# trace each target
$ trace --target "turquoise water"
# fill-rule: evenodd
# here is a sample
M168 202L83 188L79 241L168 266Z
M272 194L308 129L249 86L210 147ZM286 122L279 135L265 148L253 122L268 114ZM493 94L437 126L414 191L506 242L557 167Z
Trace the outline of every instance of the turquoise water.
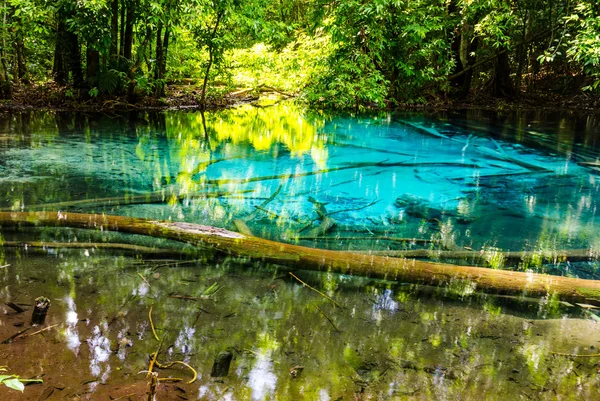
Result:
M388 251L430 249L429 259L452 257L440 251L473 250L473 257L452 262L525 269L597 278L595 256L600 247L596 211L599 198L598 124L595 118L538 114L500 114L476 112L426 116L422 114L384 114L361 118L308 113L290 103L263 108L248 106L207 114L205 126L198 112L135 113L126 116L78 115L63 113L26 113L2 117L0 128L0 208L7 210L57 210L107 213L159 219L180 220L237 229L232 221L245 218L254 235L312 246L340 249ZM322 232L314 203L322 204L337 224ZM591 258L567 260L561 255L569 250L584 250ZM500 251L530 251L536 255L507 260ZM255 209L274 194L278 195L259 210Z
M40 227L0 229L0 367L24 378L43 378L44 384L27 386L24 393L9 393L13 400L62 399L118 399L147 400L150 378L145 375L155 351L161 364L180 360L197 370L197 380L184 365L156 370L159 378L182 378L176 383L160 382L155 400L504 400L509 399L598 400L598 313L592 305L571 305L549 296L536 299L465 292L452 286L437 288L319 272L310 272L228 257L169 241L109 232ZM596 253L600 247L597 219L599 127L592 117L520 113L385 114L357 117L308 113L288 102L263 109L249 106L207 114L179 112L137 113L122 116L35 112L0 116L0 210L38 210L104 213L209 224L236 230L241 219L255 235L309 246L400 254L417 251L420 258L599 279ZM44 332L1 343L28 326L34 298L43 294L52 302L44 328ZM211 377L213 361L224 350L233 355L228 377ZM291 274L336 301L342 308L299 282ZM323 227L317 209L336 222ZM19 314L3 302L13 302L28 310ZM120 244L120 249L101 249L108 242ZM507 256L506 252L531 251L528 255Z

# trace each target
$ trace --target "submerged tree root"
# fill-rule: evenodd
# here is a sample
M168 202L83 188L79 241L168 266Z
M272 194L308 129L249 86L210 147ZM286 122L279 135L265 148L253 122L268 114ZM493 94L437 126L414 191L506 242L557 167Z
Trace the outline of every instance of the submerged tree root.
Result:
M562 300L600 305L600 281L547 275L534 273L499 270L469 266L462 266L349 252L323 250L272 241L213 227L180 222L156 221L119 216L54 212L0 212L0 223L1 227L28 226L56 226L102 230L120 231L126 233L146 235L185 242L195 245L208 246L225 254L255 259L299 269L326 271L441 286L451 285L455 288L463 288L466 294L476 290L504 294L525 294L532 296L558 295Z

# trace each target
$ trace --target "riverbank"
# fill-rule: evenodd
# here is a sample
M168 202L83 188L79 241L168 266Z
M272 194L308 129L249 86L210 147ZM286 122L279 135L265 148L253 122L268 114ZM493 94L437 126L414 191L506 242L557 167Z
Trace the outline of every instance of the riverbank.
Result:
M176 109L199 110L203 108L200 100L201 88L191 81L167 85L165 97L160 98L139 93L135 103L129 102L126 96L102 96L92 97L81 89L78 95L73 88L59 86L54 83L15 87L11 100L0 100L0 112L14 112L32 110L76 111L87 112L114 112L134 110L153 111ZM387 104L382 109L374 106L368 110L420 111L447 111L472 109L491 111L570 111L580 113L600 113L600 96L582 93L564 95L545 91L525 93L514 99L497 98L481 93L475 93L464 99L453 99L446 97L432 97L425 103L416 104L412 103ZM206 110L216 110L254 102L265 96L275 95L281 98L291 98L297 95L282 92L275 88L261 86L256 88L212 88L213 95L207 96Z

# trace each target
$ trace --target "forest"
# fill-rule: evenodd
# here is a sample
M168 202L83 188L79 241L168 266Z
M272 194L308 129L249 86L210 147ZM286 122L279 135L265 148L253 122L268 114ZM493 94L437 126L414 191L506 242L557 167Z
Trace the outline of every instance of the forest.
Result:
M600 78L600 4L594 0L515 1L501 0L369 0L210 0L81 0L77 1L5 0L1 3L0 94L5 107L12 102L40 107L91 104L218 107L267 89L297 97L318 109L392 108L404 105L497 104L498 100L526 104L562 104L586 108L597 107Z

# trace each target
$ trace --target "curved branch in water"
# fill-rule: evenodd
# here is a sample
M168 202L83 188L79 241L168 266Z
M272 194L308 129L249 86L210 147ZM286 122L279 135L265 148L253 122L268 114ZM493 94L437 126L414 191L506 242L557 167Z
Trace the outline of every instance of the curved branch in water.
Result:
M209 226L178 222L156 221L120 216L54 212L0 212L0 226L5 227L26 225L33 226L56 226L116 231L145 235L206 246L226 254L254 259L300 269L326 271L440 286L457 285L468 293L476 290L504 294L525 294L532 296L558 295L563 300L600 305L600 281L547 275L528 272L518 272L468 266L462 266L372 255L310 248L263 239Z

